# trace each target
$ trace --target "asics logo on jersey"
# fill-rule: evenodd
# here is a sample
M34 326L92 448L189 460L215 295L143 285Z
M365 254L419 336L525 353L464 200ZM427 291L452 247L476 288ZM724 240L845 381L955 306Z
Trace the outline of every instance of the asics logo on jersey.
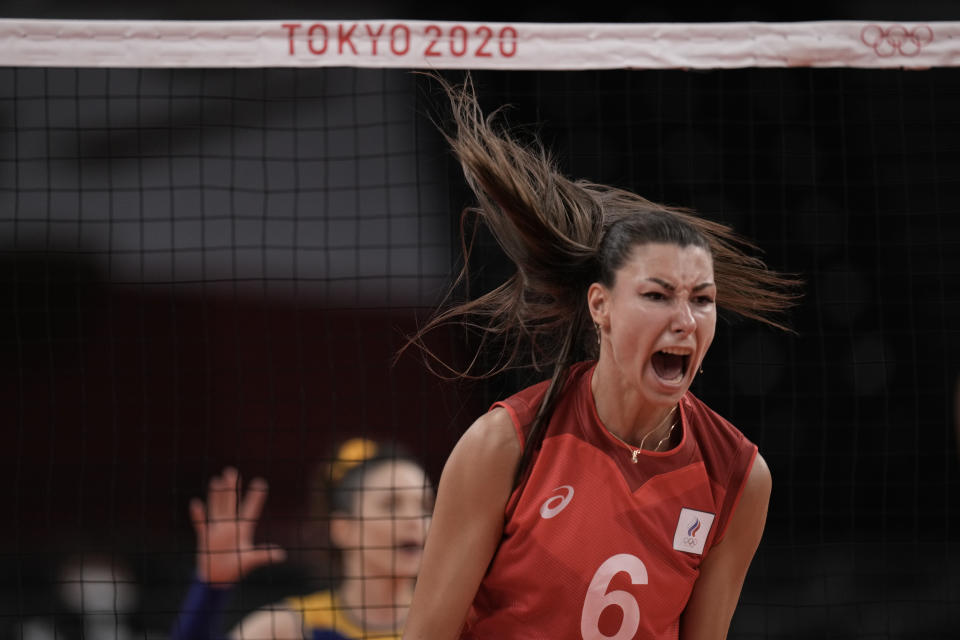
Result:
M555 492L562 492L562 495L558 494L550 497L540 506L540 514L542 518L547 519L553 518L557 515L569 504L573 497L574 493L574 488L569 485L564 485L552 490Z

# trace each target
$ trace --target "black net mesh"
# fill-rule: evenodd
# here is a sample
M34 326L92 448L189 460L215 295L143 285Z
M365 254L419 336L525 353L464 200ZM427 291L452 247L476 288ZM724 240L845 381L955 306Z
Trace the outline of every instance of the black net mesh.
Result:
M436 306L457 267L459 215L471 199L430 118L444 112L435 84L404 70L124 70L0 69L0 286L2 290L2 485L7 507L0 602L0 635L20 639L167 635L194 567L194 538L186 505L225 464L270 480L271 494L256 537L285 546L289 561L252 574L229 611L233 620L266 602L326 585L337 573L316 481L339 443L356 435L401 444L421 460L434 482L455 438L491 402L542 374L515 372L482 384L438 381L412 353L390 364L405 336ZM541 136L567 174L634 190L656 201L691 207L757 241L772 268L800 274L806 282L804 303L790 315L796 336L726 318L693 391L757 442L775 477L768 526L731 629L731 637L945 638L960 625L956 394L960 372L960 246L960 74L957 70L745 69L722 71L475 72L481 102L488 110L508 102L507 120ZM510 270L489 243L477 255L476 287L489 287ZM430 338L438 353L456 360L465 354L464 336L451 329ZM106 603L107 618L90 615L92 603Z

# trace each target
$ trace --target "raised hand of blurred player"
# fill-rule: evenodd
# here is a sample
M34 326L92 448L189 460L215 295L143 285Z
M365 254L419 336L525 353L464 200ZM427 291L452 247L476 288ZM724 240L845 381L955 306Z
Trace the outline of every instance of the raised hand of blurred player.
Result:
M220 476L215 476L210 480L206 504L198 498L192 499L189 506L190 514L197 537L197 577L210 584L225 586L235 583L255 568L285 559L285 552L276 545L254 544L254 532L268 494L267 483L259 477L250 482L245 494L241 493L239 473L235 468L227 467Z

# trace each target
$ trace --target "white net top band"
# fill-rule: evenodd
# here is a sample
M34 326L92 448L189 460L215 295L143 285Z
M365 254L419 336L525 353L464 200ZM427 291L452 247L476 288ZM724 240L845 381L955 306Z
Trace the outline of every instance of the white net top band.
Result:
M586 69L707 69L761 67L797 67L924 68L960 65L960 22L909 23L842 21L771 23L496 23L389 20L349 21L311 20L229 21L101 21L0 19L0 63L5 66L63 67L384 67L435 69L573 70Z

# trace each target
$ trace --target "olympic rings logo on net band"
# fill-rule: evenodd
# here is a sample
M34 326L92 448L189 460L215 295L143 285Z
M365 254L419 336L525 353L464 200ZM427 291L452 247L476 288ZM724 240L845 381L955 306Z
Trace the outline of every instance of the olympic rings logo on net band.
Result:
M909 57L917 56L924 46L933 41L934 37L932 29L926 25L922 25L909 29L897 23L885 29L875 24L869 24L861 30L861 39L864 44L874 49L877 55L881 57L891 57L898 54Z

